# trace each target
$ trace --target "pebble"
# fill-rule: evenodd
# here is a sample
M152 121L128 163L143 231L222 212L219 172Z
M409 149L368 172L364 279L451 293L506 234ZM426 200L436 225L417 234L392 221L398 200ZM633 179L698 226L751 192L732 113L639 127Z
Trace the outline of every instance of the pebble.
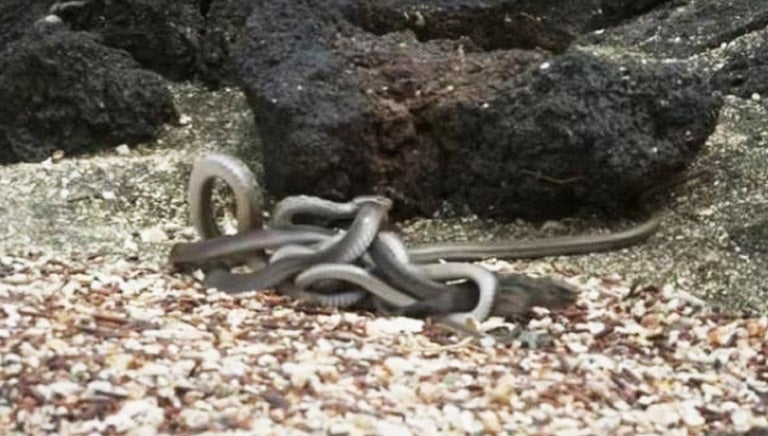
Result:
M160 227L154 226L156 227L145 228L140 231L140 241L147 243L158 243L163 242L169 240L167 235Z
M165 418L165 414L162 408L157 405L157 401L153 398L149 399L143 399L126 401L118 412L107 417L104 422L105 428L112 427L118 432L124 432L137 426L146 426L154 429L158 428Z
M646 409L645 416L648 421L665 428L669 427L678 422L681 418L681 417L677 410L676 405L672 404L652 404Z
M391 373L395 376L399 376L413 368L413 364L406 360L400 357L390 357L385 359L383 363L385 368Z

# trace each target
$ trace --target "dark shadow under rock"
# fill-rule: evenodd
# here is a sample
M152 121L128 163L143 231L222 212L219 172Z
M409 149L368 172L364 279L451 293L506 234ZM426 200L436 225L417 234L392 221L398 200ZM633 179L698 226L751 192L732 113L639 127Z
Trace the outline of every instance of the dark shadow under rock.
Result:
M615 28L585 37L588 43L617 45L635 50L639 49L658 57L685 58L719 46L745 34L768 26L768 3L764 0L679 0L669 2L650 12Z
M38 22L32 31L6 48L0 55L0 134L0 163L23 161L39 161L49 157L52 151L59 149L70 155L125 143L134 143L152 139L161 125L177 117L172 98L164 80L154 73L140 69L127 53L102 46L93 34L67 31L62 24Z
M586 203L620 214L632 194L664 181L689 163L714 127L720 102L704 80L682 63L646 62L642 59L595 54L585 49L569 50L558 57L543 49L488 50L470 37L420 41L411 30L374 34L349 21L344 1L322 9L315 0L268 1L252 11L239 60L244 87L262 134L266 187L276 197L300 193L342 199L377 191L395 199L399 217L417 214L431 215L446 202L480 215L504 218L523 217L539 219L567 215Z

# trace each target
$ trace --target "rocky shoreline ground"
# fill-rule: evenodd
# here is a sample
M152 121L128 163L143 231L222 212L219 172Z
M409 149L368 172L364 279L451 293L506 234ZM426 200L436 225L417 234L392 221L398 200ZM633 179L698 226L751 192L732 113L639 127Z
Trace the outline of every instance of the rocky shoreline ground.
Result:
M131 150L125 147L91 156L0 167L0 182L5 194L0 272L3 391L11 402L0 405L0 428L8 432L122 432L229 431L382 433L408 430L415 434L516 431L536 426L543 434L580 430L584 432L741 431L766 427L768 317L760 316L766 268L749 250L722 239L733 220L761 222L765 208L763 159L768 132L745 122L764 119L764 109L755 101L730 98L699 165L718 168L714 180L698 181L679 190L668 204L662 229L645 244L613 253L517 262L488 261L488 268L561 278L580 290L577 306L557 314L539 311L521 325L492 319L483 325L498 339L473 345L419 320L375 317L365 313L305 310L276 295L250 293L235 297L200 288L193 276L177 275L164 266L171 244L196 237L188 224L184 190L192 160L208 150L234 151L242 144L254 144L254 128L239 92L225 89L200 104L202 91L186 84L173 88L185 125L166 129L157 143ZM476 219L440 219L406 222L400 227L409 242L542 236L607 230L596 218L535 225L522 222L504 225ZM520 326L539 334L509 340Z
M135 1L136 11L108 3L110 14L158 13L157 38L177 42L172 64L151 55L139 65L89 36L67 34L72 48L91 57L60 56L63 51L46 51L49 65L66 65L74 58L95 66L107 57L119 70L89 68L89 83L124 83L123 90L152 89L162 100L131 92L110 94L132 116L156 115L147 125L124 122L125 145L111 136L87 150L58 148L51 133L17 121L16 115L33 115L30 122L73 121L63 130L82 140L102 127L99 117L81 116L68 105L95 110L87 87L59 107L64 115L6 104L0 116L16 137L48 148L3 149L1 159L17 159L18 151L44 153L45 161L0 165L0 434L83 433L402 434L530 433L543 434L768 434L768 171L768 91L764 91L765 6L758 0L682 2L635 2L629 19L591 5L614 27L591 31L573 43L600 68L618 59L647 57L662 66L685 59L685 67L710 79L722 101L711 136L692 135L702 143L687 171L705 170L711 175L677 187L658 207L665 214L660 230L644 243L615 252L508 262L491 258L482 264L493 270L552 277L566 281L578 291L577 304L559 312L535 309L529 319L509 322L492 317L481 326L492 338L471 342L424 321L358 312L306 308L270 292L232 296L199 286L199 276L179 274L166 266L171 245L197 238L189 223L185 189L193 161L207 152L222 151L240 155L266 185L262 149L272 146L272 160L283 144L261 143L273 133L254 121L254 99L260 91L271 92L269 78L245 91L230 86L212 90L179 74L198 74L211 86L223 86L235 71L227 56L235 27L244 23L247 1L180 2L168 11ZM604 210L556 220L497 222L445 206L432 218L416 218L396 224L406 242L484 241L598 233L626 228L638 219ZM21 53L59 44L36 19L50 7L41 0L32 9L17 1L0 4L20 26L0 36L5 46L34 23L42 33L4 55L13 64ZM457 30L430 26L454 12L448 1L444 7L420 13L357 16L369 26L425 26L414 34ZM121 19L102 21L101 2L71 2L61 15L80 27L91 25L108 40L124 30ZM553 16L554 34L529 14L519 14L515 25L530 29L555 52L574 41L567 14ZM42 94L69 89L82 75L69 73L60 88L41 88L17 79L40 68L33 62L0 76L10 96L26 95L14 87L25 83ZM688 136L677 126L638 124L643 136L678 149ZM189 19L206 34L205 51L187 41L174 20ZM620 91L614 120L632 120L627 114ZM660 106L638 112L658 121ZM588 8L575 21L589 30ZM199 55L207 62L192 68L186 64ZM722 11L732 14L729 20L708 20ZM117 40L129 51L143 44ZM417 48L431 53L441 42ZM575 142L600 132L585 130ZM168 85L160 73L179 81ZM410 2L393 2L395 10Z

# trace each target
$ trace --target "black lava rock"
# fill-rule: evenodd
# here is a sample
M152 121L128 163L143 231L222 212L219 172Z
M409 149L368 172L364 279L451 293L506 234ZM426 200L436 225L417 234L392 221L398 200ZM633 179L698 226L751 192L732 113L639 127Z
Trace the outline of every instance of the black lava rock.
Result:
M232 53L241 36L246 21L251 8L249 0L211 0L207 8L202 10L205 21L205 29L200 41L198 69L199 78L211 87L217 87L238 82L238 71L233 59Z
M161 76L144 70L125 52L105 47L93 34L68 31L64 25L53 20L37 22L25 36L9 45L0 54L0 129L0 163L44 160L56 149L74 154L125 143L134 143L152 139L161 125L177 117L171 94Z
M594 205L608 212L621 213L645 190L669 178L686 167L714 129L721 101L712 91L705 77L692 73L686 63L654 62L629 57L603 58L580 49L573 49L536 68L530 69L503 84L489 96L484 107L469 102L437 109L431 121L432 129L440 134L443 150L444 174L443 189L454 202L465 202L477 213L494 216L525 216L539 218L573 213L584 204Z
M768 3L764 0L676 0L663 3L655 9L621 25L600 33L585 36L585 40L591 43L606 45L615 45L643 51L660 58L686 58L729 42L740 36L768 26Z
M2 51L7 45L23 36L36 21L46 15L51 4L51 0L0 0L0 51Z
M153 0L92 0L81 6L65 8L58 13L73 30L83 30L97 33L102 36L103 43L108 46L125 50L143 67L159 73L172 80L185 80L195 76L201 35L205 26L198 0L180 0L165 2Z
M683 170L714 128L720 103L706 80L682 62L664 62L598 53L600 49L567 49L569 34L616 18L595 13L595 2L580 2L583 12L566 0L515 6L507 2L484 2L473 8L460 1L421 2L415 10L407 0L376 3L308 0L261 1L250 16L238 60L244 88L262 135L266 187L273 195L314 194L339 200L374 191L396 198L399 216L435 213L446 200L483 216L545 218L567 215L587 203L619 214L632 195ZM536 20L538 27L522 27L528 35L516 35L514 26L509 29L506 42L499 40L505 17L524 17L557 9L558 4L574 12ZM501 16L495 8L486 18L502 20L472 34L471 29L483 24L483 6L514 8Z
M749 43L740 45L728 51L719 69L713 75L713 83L716 88L726 93L750 99L755 93L763 97L768 97L768 25L764 30L756 33Z
M102 35L104 43L109 46L126 50L144 67L175 81L181 80L200 79L210 86L215 87L234 83L238 80L231 56L232 48L237 42L251 7L250 0L185 0L169 2L160 2L153 0L126 0L117 2L106 0L91 0L85 3L63 8L57 12L74 30L86 30Z

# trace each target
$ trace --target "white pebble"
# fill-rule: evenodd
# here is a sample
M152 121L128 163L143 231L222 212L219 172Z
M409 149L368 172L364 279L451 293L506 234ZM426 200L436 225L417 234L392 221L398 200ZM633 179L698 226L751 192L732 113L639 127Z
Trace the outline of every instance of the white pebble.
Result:
M209 413L201 410L195 409L184 409L179 413L179 417L186 426L193 430L198 429L202 429L207 426L210 420Z
M63 397L76 394L82 390L81 385L70 381L61 381L59 382L55 382L48 385L39 385L36 390L42 396L48 400L52 399L55 396L61 396Z
M400 375L412 369L413 365L407 360L400 357L389 357L383 362L384 366L388 371L394 375Z
M687 426L696 427L703 426L706 422L698 410L695 404L689 401L685 403L681 409L682 415L683 420Z
M147 228L140 231L140 238L142 242L149 243L159 243L168 240L168 236L166 234L163 230L156 226L154 227Z
M409 428L402 424L385 421L377 421L375 425L375 434L380 435L389 435L408 436L413 435Z
M279 363L277 358L270 354L266 354L261 356L260 356L257 361L257 366L267 368L271 367L275 367Z
M731 413L730 417L736 431L739 432L745 432L751 428L753 418L753 414L748 409L742 408L738 408Z
M366 324L366 331L368 335L375 336L390 336L402 333L417 333L422 331L424 322L421 320L402 317L395 318L378 318L371 321Z
M648 421L664 427L669 427L679 422L680 418L681 418L674 405L668 404L652 404L646 409L645 414Z
M121 433L140 426L148 426L156 428L163 423L165 416L164 410L158 406L155 398L126 401L120 410L115 414L107 417L103 423L107 426L113 426L116 432Z

